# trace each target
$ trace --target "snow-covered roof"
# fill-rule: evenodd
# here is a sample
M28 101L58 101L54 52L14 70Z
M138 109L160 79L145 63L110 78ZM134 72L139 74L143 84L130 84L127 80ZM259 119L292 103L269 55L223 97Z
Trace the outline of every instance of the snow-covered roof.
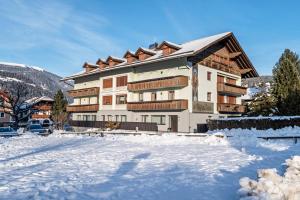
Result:
M108 59L107 57L106 62L111 58L113 60L117 60L123 62L125 62L127 60L125 59L113 56L108 56Z
M157 51L156 51L142 47L139 47L136 52L136 53L141 50L142 51L149 53L154 55L157 54Z
M41 96L43 97L34 97L30 99L26 100L26 103L30 104L34 104L42 101L55 101L51 98L46 96Z
M142 61L138 60L132 63L127 63L126 59L121 59L123 62L112 67L107 68L103 69L98 68L89 72L85 72L81 74L74 74L68 77L66 77L61 80L68 80L82 76L90 75L93 74L98 73L102 71L106 71L115 69L123 67L128 67L140 65L148 63L156 62L164 60L172 59L182 57L190 56L200 52L201 51L213 44L218 42L226 37L233 35L231 32L227 32L215 35L194 40L181 44L177 44L166 41L163 41L178 47L179 50L176 51L167 56L163 56L162 51L163 50L153 50L145 48L140 47L137 51L142 50L150 53L154 55ZM121 58L117 58L115 59L119 59ZM254 67L253 70L255 70Z

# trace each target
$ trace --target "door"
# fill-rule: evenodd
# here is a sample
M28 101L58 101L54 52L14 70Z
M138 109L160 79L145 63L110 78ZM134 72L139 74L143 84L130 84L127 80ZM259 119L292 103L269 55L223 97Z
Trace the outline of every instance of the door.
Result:
M168 116L170 117L170 126L169 124L170 128L170 131L173 132L178 132L178 116L176 115L172 115Z

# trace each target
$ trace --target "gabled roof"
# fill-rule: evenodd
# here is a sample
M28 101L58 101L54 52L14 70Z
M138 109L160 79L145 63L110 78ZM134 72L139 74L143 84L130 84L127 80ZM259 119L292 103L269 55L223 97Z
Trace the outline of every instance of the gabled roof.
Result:
M83 66L83 68L90 67L97 68L98 66L97 65L85 62Z
M194 56L215 44L226 39L227 40L226 44L232 52L241 52L242 54L237 58L237 62L241 63L246 66L247 69L252 69L249 76L253 77L258 76L258 74L251 62L243 50L233 34L234 33L228 32L215 35L194 40L181 44L177 44L166 41L163 42L174 45L180 47L180 49L174 52L168 56L162 56L162 51L160 50L155 51L153 50L140 47L135 53L135 56L138 51L143 51L148 53L152 55L152 56L142 61L132 63L128 63L122 58L123 62L108 69L102 69L104 71L108 70L112 70L123 67L129 67L141 65L148 63L158 62L160 61L183 57L189 57ZM86 76L91 74L100 73L102 70L98 68L90 72L85 73L81 75L76 75L64 78L63 80L67 80L82 76Z
M164 42L160 43L160 46L159 44L157 48L160 49L164 44L168 46L173 47L173 48L178 50L179 49L181 48L180 45L167 41L162 41Z
M125 59L112 56L108 56L106 60L106 62L109 62L107 61L111 59L118 62L124 62L127 60Z
M141 51L148 54L153 55L157 54L157 52L153 50L141 47L140 47L136 50L135 54L136 56L138 52Z
M133 56L135 56L135 52L128 50L127 50L123 56L124 59L128 53L129 54Z
M99 58L96 63L96 64L100 64L98 63L101 62L107 64L106 60L104 60L100 58Z
M27 103L33 105L31 104L35 104L42 101L48 101L52 102L55 101L51 98L46 96L41 96L43 97L34 97L25 101Z

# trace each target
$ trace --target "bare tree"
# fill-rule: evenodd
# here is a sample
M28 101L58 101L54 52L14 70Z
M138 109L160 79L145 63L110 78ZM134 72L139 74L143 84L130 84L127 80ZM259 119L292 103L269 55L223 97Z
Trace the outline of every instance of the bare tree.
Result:
M18 129L19 123L20 121L28 117L33 111L30 106L26 101L30 96L30 92L26 84L22 82L6 82L2 84L1 85L1 89L4 94L2 98L2 102L0 105L0 109L1 107L4 111L4 112L10 115L13 121L13 126Z

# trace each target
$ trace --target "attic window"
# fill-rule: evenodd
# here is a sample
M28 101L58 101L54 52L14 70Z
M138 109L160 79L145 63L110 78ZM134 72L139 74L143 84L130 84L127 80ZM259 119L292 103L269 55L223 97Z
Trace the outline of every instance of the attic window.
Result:
M157 53L152 50L145 49L143 48L139 48L136 52L136 54L135 54L138 58L140 61L146 60L148 58L156 54Z
M180 49L180 47L175 44L173 44L169 42L167 42L165 41L161 43L158 47L158 49L162 50L162 52L163 56L167 56L171 54Z

